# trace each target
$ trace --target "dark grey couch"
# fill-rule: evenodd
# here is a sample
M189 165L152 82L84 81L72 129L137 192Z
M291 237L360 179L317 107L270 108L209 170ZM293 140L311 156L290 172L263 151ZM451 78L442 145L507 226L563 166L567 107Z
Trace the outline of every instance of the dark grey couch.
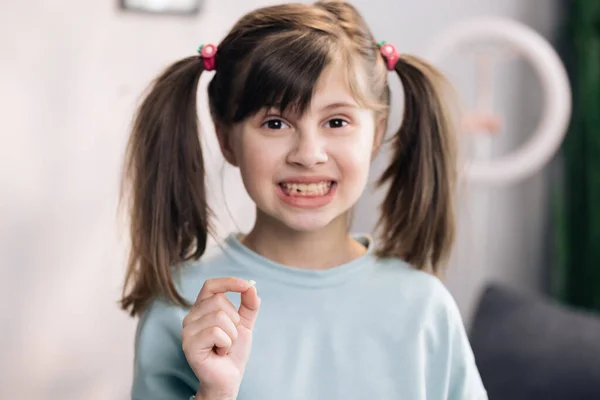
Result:
M497 285L491 285L482 294L470 334L470 339L481 375L491 400L600 400L600 316L569 309L550 300L522 293Z

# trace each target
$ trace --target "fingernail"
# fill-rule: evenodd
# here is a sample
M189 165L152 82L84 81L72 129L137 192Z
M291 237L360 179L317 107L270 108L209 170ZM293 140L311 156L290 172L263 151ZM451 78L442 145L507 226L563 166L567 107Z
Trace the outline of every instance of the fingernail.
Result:
M250 280L248 281L250 286L249 285L249 289L250 287L254 287L256 285L256 281L252 280Z

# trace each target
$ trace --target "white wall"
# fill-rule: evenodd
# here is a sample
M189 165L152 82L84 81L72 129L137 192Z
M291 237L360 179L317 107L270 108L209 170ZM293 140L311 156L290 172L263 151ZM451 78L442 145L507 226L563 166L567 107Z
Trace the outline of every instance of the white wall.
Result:
M169 62L192 54L201 42L218 42L241 13L270 1L204 1L202 14L195 18L165 18L118 13L115 2L39 1L25 2L3 2L0 6L0 107L2 118L0 165L0 398L39 399L128 399L131 371L133 334L136 323L116 308L125 264L126 237L117 232L116 210L120 164L135 101L148 82ZM543 235L547 222L547 178L542 174L515 188L496 192L494 202L499 209L490 224L495 245L484 265L458 265L447 281L467 317L481 283L492 277L525 288L540 289ZM510 16L526 22L547 35L553 32L557 12L551 0L521 1L464 0L380 1L354 1L370 22L377 37L395 43L401 52L418 53L449 24L467 17L490 14ZM500 142L509 148L532 128L537 114L537 88L524 68L516 68L499 80L505 90L500 100L512 128ZM249 201L234 170L225 170L227 204L236 222L229 219L223 208L218 208L221 232L250 226L253 213L248 213ZM358 231L372 229L378 196L367 195L361 202L355 224ZM212 184L219 186L222 161L209 128L207 144ZM218 193L212 203L223 204ZM206 109L201 109L201 119L206 120ZM380 158L374 172L382 169Z

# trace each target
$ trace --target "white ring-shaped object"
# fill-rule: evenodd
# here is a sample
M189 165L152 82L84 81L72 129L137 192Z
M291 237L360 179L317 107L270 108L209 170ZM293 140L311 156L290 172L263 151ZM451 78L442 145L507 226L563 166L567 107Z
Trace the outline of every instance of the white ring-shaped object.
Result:
M532 29L518 22L502 18L482 18L460 24L441 35L425 56L432 63L438 65L449 54L472 43L485 43L491 41L498 41L506 43L519 52L533 67L541 82L543 97L543 106L540 120L531 138L521 146L508 154L488 160L469 161L465 167L465 178L474 183L500 185L515 183L533 175L545 166L559 148L564 138L571 115L571 89L566 71L558 55L547 41Z

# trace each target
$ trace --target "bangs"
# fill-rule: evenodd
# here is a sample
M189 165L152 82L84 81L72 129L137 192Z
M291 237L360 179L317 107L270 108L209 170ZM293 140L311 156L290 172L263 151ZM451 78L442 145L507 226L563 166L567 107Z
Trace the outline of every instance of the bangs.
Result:
M237 96L233 96L231 109L234 110L231 116L234 123L240 122L266 108L277 108L281 113L290 112L303 114L309 105L319 78L324 69L329 65L332 59L332 49L337 48L332 40L321 32L313 31L306 33L291 32L287 35L281 35L265 40L257 46L250 60L246 75L241 77L242 82L234 86L242 88Z

